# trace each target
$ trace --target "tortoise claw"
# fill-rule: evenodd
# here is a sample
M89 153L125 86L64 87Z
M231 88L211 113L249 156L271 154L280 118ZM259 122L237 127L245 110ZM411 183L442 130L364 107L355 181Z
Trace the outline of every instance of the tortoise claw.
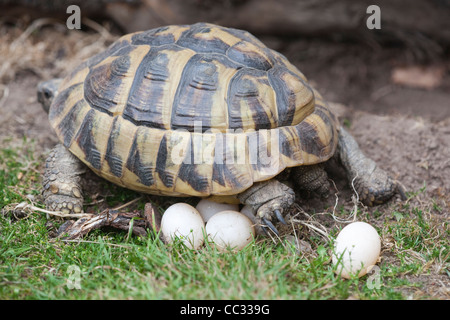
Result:
M263 216L262 221L265 225L262 225L262 229L266 232L267 232L266 227L267 227L271 230L278 236L279 236L279 233L275 226L273 225L271 221L266 218L265 219Z
M274 211L275 215L279 222L280 222L285 225L287 225L287 224L282 215L280 210L279 209L275 209Z
M396 182L396 190L398 194L399 194L402 201L406 201L407 199L405 188L398 182Z

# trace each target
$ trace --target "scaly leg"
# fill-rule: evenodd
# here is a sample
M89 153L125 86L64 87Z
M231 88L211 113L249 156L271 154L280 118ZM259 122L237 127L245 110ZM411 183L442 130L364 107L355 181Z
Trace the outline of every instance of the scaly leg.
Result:
M383 169L379 168L374 161L363 154L354 138L343 128L341 127L339 131L339 137L338 150L341 161L346 170L349 182L353 184L360 199L363 203L369 206L384 203L396 193L399 193L402 199L406 199L404 191L400 184L392 180L390 176Z
M319 195L325 198L329 195L330 184L328 180L328 177L323 164L318 164L314 165L309 165L296 167L292 169L291 177L293 181L299 189L305 191L314 193Z
M51 152L47 159L43 179L43 196L46 207L50 210L60 211L64 213L81 213L83 210L83 202L82 189L80 183L80 175L86 171L84 164L61 144L58 144Z

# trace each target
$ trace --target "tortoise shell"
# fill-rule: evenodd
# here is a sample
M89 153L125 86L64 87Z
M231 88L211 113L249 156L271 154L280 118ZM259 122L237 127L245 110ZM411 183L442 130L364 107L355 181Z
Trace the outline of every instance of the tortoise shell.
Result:
M318 92L311 88L304 75L281 54L268 48L248 32L204 23L191 25L168 26L123 36L103 52L85 61L64 79L50 108L49 119L60 141L98 175L121 186L146 193L179 196L232 195L246 190L255 182L270 179L288 167L313 164L325 161L334 154L337 143L337 121Z

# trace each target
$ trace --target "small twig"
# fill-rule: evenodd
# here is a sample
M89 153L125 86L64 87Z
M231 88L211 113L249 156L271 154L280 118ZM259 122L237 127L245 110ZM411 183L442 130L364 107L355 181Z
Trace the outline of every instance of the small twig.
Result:
M142 196L139 197L134 199L122 205L120 205L110 210L119 210L129 206L134 203L142 199Z
M358 172L355 177L352 180L352 181L351 185L355 195L356 195L356 200L354 195L353 197L352 195L352 200L354 204L352 215L353 218L352 221L348 221L351 222L352 222L356 221L356 217L358 208L359 199L359 195L356 190L354 184L354 182L358 176Z
M298 248L300 248L299 238L297 237L297 233L296 233L294 224L291 218L290 221L294 235L295 242L295 246Z
M138 236L146 236L147 234L145 228L147 223L141 217L139 212L127 213L123 213L117 212L111 213L108 211L95 215L85 219L80 219L74 222L72 220L65 223L58 231L59 236L68 239L77 239L87 234L92 230L101 228L107 226L122 230L128 231Z
M273 231L268 231L267 234L275 245L277 243L275 238L273 237L272 232Z
M299 213L295 215L295 216L291 218L291 222L294 222L299 223L305 226L318 233L322 236L327 240L329 240L329 236L327 230L327 228L318 222L313 219L308 213L304 211L301 207L297 206ZM302 220L296 219L296 216L301 213L304 215L308 218L307 222Z
M354 182L358 176L358 172L355 177L352 180L351 185L354 192L354 195L352 196L352 200L354 204L353 210L351 216L350 214L351 220L342 219L337 217L335 213L336 213L336 209L338 204L338 197L336 192L335 196L336 194L336 200L335 205L333 209L332 216L335 221L342 223L350 223L356 221L357 209L358 211L359 196L355 188L354 183ZM333 183L334 185L334 180Z
M96 215L106 214L109 215L110 212L118 211L138 201L142 199L142 195L141 197L136 198L124 204L118 206L114 208L107 208L102 211Z
M99 199L101 200L96 200L88 203L84 203L84 206L94 206L98 204L102 203L106 200L104 199Z
M338 194L339 192L335 183L334 180L331 180L333 184L336 191L335 196L335 204L333 208L332 216L334 217L335 216L335 212L338 204L339 199Z
M27 210L36 211L44 213L51 215L65 218L69 217L70 218L79 218L90 217L94 215L92 214L88 214L84 213L78 214L72 213L74 214L66 214L59 211L51 211L40 208L28 203L24 202L22 202L17 205L14 209L14 210L19 209L23 211Z
M327 239L329 239L329 236L327 232L318 228L311 224L307 223L303 221L298 220L297 222L306 226L314 230L323 236Z
M310 223L300 220L295 219L291 219L291 221L302 224L303 225L315 231L321 235L326 239L329 240L329 236L327 232L325 227L318 223L316 223L324 229L324 230L321 229L317 227Z

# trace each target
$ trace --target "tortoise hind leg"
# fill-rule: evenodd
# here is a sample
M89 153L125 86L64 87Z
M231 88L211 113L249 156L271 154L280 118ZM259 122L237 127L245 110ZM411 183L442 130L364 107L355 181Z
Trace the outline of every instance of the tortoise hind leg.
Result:
M65 148L62 144L58 144L50 153L46 161L45 169L43 179L43 196L45 205L48 210L60 211L64 213L81 213L83 210L83 202L82 189L80 183L80 175L85 172L85 167L83 163Z
M383 203L390 199L395 193L399 193L402 198L405 198L404 191L402 187L397 182L393 181L389 175L383 169L379 168L374 161L363 154L354 138L342 127L339 130L339 135L338 150L341 162L346 170L349 182L353 184L360 199L366 205L371 206Z
M309 165L296 167L292 169L291 177L298 188L300 190L316 194L324 198L328 197L330 188L330 184L328 180L328 176L324 168L324 164L318 164L314 165Z

